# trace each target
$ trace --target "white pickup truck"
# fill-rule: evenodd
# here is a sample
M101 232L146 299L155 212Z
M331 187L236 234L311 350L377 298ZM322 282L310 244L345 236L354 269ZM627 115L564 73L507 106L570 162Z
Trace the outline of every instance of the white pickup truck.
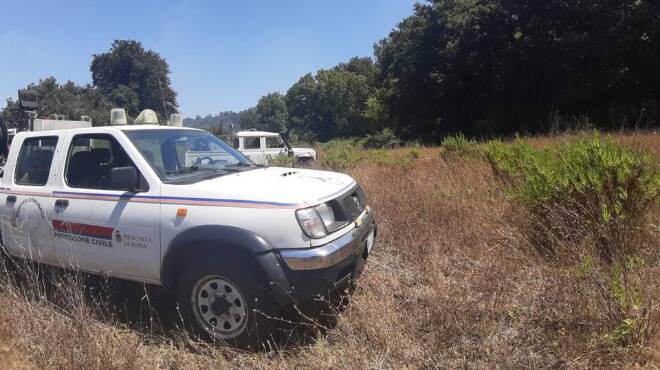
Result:
M1 235L4 248L9 255L66 268L158 285L176 297L183 319L192 331L208 338L251 348L259 345L279 321L271 319L287 309L335 289L361 272L376 237L376 226L363 189L350 177L340 173L258 166L232 147L204 130L145 124L18 133L13 140L0 182ZM185 160L192 144L203 146L213 152L210 159L193 163Z
M268 165L271 159L281 156L289 156L293 158L297 164L305 164L317 160L317 154L315 150L311 148L291 148L281 134L272 132L248 130L246 131L240 131L235 134L236 139L235 147L247 157L257 164L264 165Z

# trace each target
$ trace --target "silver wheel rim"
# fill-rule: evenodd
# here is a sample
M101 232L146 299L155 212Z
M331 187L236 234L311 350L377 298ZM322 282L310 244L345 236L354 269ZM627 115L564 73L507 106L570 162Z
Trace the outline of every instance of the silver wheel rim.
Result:
M233 282L228 279L218 275L204 277L197 282L194 287L192 293L193 312L199 324L210 334L215 338L225 340L238 336L243 330L247 322L247 302L237 286Z

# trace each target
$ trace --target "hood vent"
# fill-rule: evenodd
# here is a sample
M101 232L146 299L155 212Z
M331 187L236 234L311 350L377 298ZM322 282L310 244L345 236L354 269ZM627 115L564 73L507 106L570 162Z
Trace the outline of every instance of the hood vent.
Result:
M293 175L297 173L296 171L289 171L291 172L286 172L280 175L283 177L285 177Z

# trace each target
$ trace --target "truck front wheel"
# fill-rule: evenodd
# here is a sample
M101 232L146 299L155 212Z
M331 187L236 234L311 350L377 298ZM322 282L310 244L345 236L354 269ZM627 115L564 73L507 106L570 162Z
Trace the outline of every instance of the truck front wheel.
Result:
M257 273L242 263L226 263L205 261L191 264L182 274L177 287L177 298L180 312L186 326L196 334L213 341L222 341L241 348L255 350L266 347L272 338L280 307L256 281Z

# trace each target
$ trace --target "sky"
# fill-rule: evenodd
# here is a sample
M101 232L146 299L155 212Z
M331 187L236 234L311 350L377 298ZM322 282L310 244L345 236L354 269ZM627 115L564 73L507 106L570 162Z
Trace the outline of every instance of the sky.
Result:
M60 82L71 80L79 84L91 83L90 63L93 55L108 51L114 39L131 39L141 41L144 47L158 52L170 64L172 85L178 93L178 101L184 116L204 115L227 110L238 111L255 105L262 95L275 91L284 92L304 74L331 67L354 56L373 56L373 44L383 38L405 17L412 13L415 0L210 0L145 1L141 0L56 1L0 0L0 101L16 97L18 89L52 75Z

